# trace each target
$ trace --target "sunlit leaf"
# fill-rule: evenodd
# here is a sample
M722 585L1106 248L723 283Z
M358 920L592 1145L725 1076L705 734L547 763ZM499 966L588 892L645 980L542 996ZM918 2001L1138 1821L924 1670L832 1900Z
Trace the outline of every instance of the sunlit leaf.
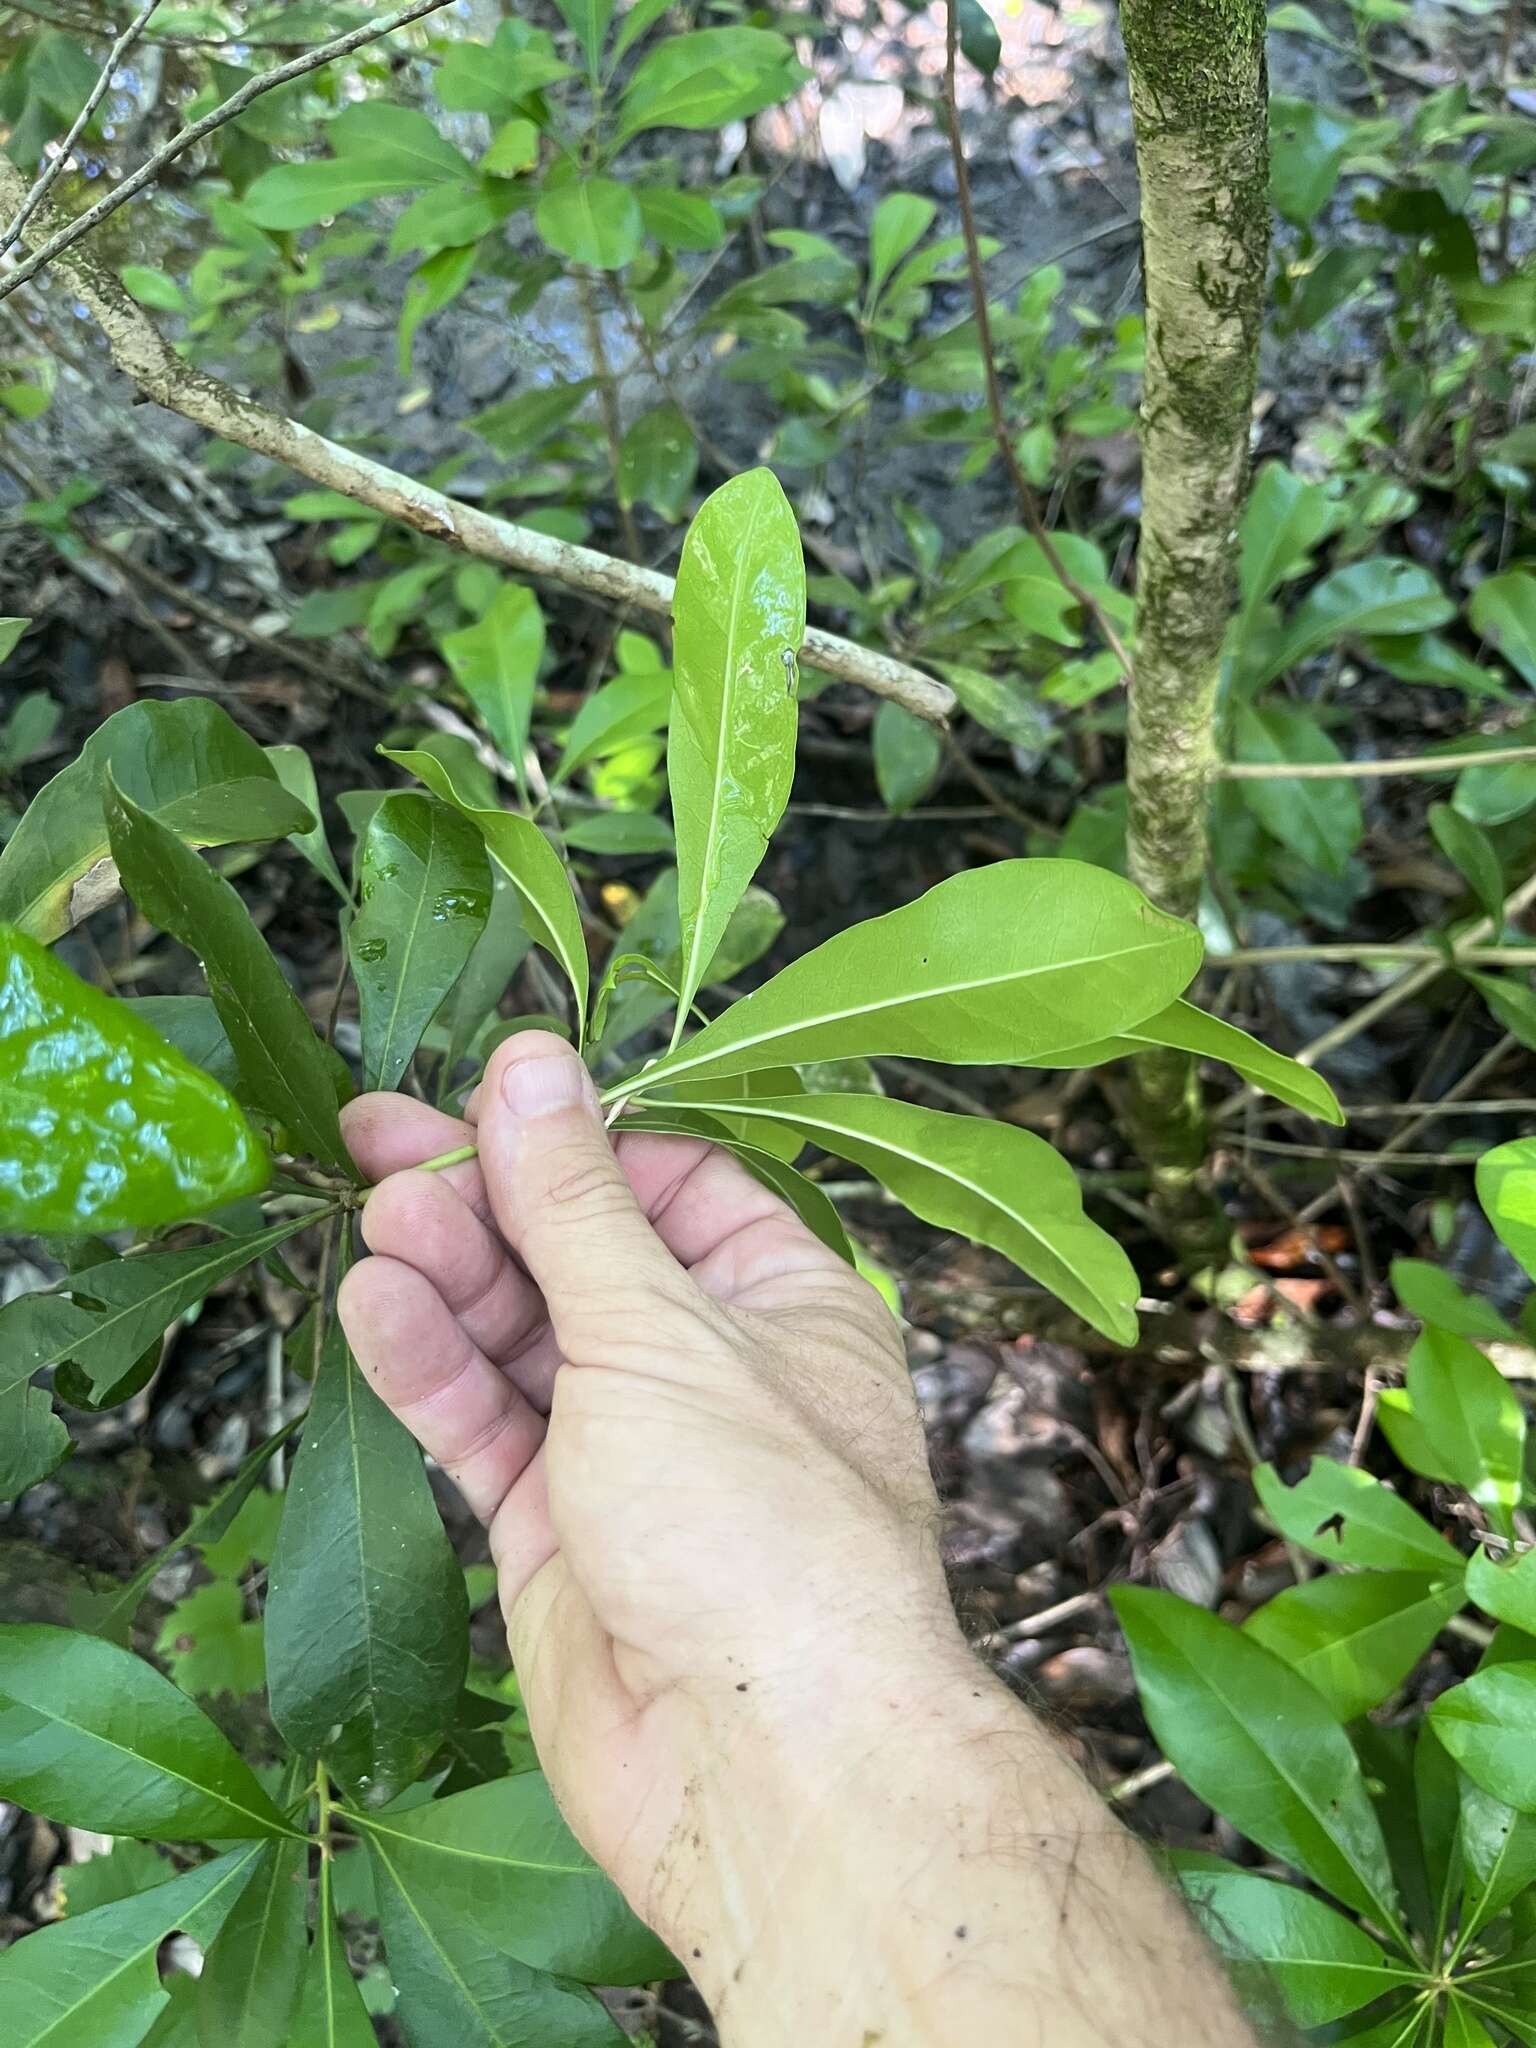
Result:
M1284 1537L1330 1562L1375 1570L1425 1572L1438 1578L1456 1570L1462 1561L1443 1537L1381 1481L1358 1468L1321 1456L1313 1458L1305 1475L1291 1483L1283 1481L1272 1464L1261 1465L1254 1470L1254 1482L1263 1507Z
M1465 1599L1459 1569L1439 1581L1416 1573L1328 1574L1287 1589L1259 1607L1246 1624L1246 1633L1273 1651L1321 1694L1341 1721L1353 1720L1396 1690Z

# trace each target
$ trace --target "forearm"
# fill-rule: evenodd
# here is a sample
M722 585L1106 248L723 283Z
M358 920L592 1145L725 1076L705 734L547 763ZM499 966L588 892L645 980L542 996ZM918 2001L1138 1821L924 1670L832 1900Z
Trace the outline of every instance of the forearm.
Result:
M725 1772L702 1771L667 1884L666 1927L714 2010L726 2048L781 2048L808 2039L825 2048L972 2048L976 2043L1131 2048L1175 2038L1190 2048L1235 2048L1251 2039L1212 1957L1137 1843L1109 1814L1037 1722L958 1649L805 1716L797 1726L743 1723Z

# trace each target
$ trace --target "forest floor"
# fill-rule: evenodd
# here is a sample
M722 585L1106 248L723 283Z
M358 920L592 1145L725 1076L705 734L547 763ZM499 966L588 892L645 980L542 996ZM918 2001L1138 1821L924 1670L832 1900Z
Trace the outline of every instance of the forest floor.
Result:
M1217 1171L1234 1229L1263 1278L1199 1297L1159 1265L1110 1077L992 1071L955 1077L986 1110L1047 1134L1084 1173L1092 1206L1139 1261L1147 1296L1141 1349L1097 1347L997 1257L913 1226L868 1188L845 1188L848 1218L901 1284L912 1371L945 1504L944 1548L961 1614L982 1655L1045 1715L1130 1820L1160 1837L1237 1851L1223 1825L1155 1763L1105 1593L1128 1576L1245 1610L1289 1579L1284 1549L1252 1520L1251 1463L1348 1449L1366 1373L1403 1356L1405 1324L1383 1301L1388 1262L1438 1243L1451 1272L1508 1308L1519 1279L1470 1200L1449 1195L1433 1167L1271 1146L1253 1113L1230 1120ZM274 1286L269 1301L225 1296L176 1337L155 1379L127 1408L73 1419L77 1453L0 1517L0 1619L65 1620L79 1572L123 1575L179 1528L188 1505L231 1472L274 1412L268 1341L293 1307ZM312 644L313 668L215 635L175 596L132 593L88 557L70 567L39 532L12 528L0 581L0 610L48 620L5 688L46 687L66 707L55 753L9 793L18 802L121 703L210 673L260 739L307 745L326 793L381 781L373 751L391 717L365 694L380 678L358 658L355 693L333 691L324 669L349 653ZM1022 1L999 19L1005 54L997 91L974 87L968 112L979 223L1006 243L1005 298L1031 268L1055 259L1100 310L1138 303L1134 173L1119 44L1106 21ZM899 822L880 810L869 769L867 700L834 691L808 706L791 814L761 878L790 913L786 937L754 977L869 911L910 899L959 863L1039 849L1068 823L1095 758L1080 753L1073 775L980 735L1002 810L957 779ZM21 460L56 489L79 462L108 479L113 513L139 530L144 556L175 587L245 618L332 575L313 537L223 481L218 519L177 469L186 438L162 417L128 416L105 402L12 436ZM850 15L842 66L811 125L768 140L794 157L769 202L774 220L862 243L875 200L893 188L954 200L943 138L904 103L899 81L942 63L937 20L889 4ZM387 433L395 462L425 469L443 453L439 425L525 381L586 373L576 313L551 292L512 344L489 306L435 324L423 342L433 403L401 416L401 390L382 379L336 418L341 436ZM874 416L865 445L798 504L812 551L859 576L870 507L899 494L974 539L978 496L952 493L942 450L889 444ZM1498 1040L1480 1006L1439 989L1348 1044L1331 1071L1356 1100L1432 1101ZM1403 783L1366 786L1374 887L1351 937L1399 938L1433 916L1443 873L1422 858L1424 792ZM242 882L308 1005L322 1015L338 968L321 882L295 860L261 858ZM1307 964L1249 974L1223 990L1227 1013L1291 1050L1361 1001L1360 970ZM1265 361L1260 452L1290 455L1360 387L1365 333L1345 360L1297 345ZM0 1941L47 1915L48 1871L72 1846L35 1819L0 1806ZM1494 23L1426 5L1403 36L1390 90L1411 99L1477 61ZM1354 690L1362 747L1428 744L1463 723L1460 702L1385 685ZM735 386L726 406L702 365L689 387L730 463L753 461L769 417ZM611 623L558 599L552 637L571 654L558 686L577 692L605 651ZM1514 1135L1524 1125L1507 1112L1425 1122L1409 1159ZM1322 98L1343 90L1319 45L1276 37L1277 89ZM684 1988L626 2009L677 2047L714 2038ZM132 978L145 934L112 913L68 944ZM1135 515L1134 445L1106 452L1095 522ZM383 312L362 306L347 333L305 337L308 369L357 350ZM41 1247L0 1254L0 1300L52 1276ZM620 904L645 877L634 861L594 862L601 900ZM442 1500L467 1565L485 1560L484 1538L444 1485ZM1428 1659L1417 1682L1432 1693L1456 1675L1445 1651ZM1249 921L1254 944L1303 937L1273 918ZM502 1656L489 1606L476 1622L479 1653ZM1411 541L1433 560L1446 541L1427 518ZM185 1590L191 1567L175 1566L155 1589L168 1602ZM1480 1094L1520 1096L1495 1065Z

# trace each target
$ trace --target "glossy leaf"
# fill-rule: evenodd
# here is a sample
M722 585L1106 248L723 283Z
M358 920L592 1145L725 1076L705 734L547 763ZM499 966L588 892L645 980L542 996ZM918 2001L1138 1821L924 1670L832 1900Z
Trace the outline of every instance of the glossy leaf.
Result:
M0 1231L83 1234L179 1222L265 1188L272 1170L265 1149L225 1090L162 1038L133 1008L80 980L52 953L16 928L0 925Z
M201 2039L216 2048L273 2048L276 2043L289 2044L306 1962L309 1843L303 1839L273 1843L261 1852L256 1867L208 1953L198 1982L197 2017Z
M391 1091L397 1086L427 1026L463 970L488 918L492 878L482 837L464 813L424 795L399 792L386 798L369 823L360 856L360 909L347 930L346 945L359 998L364 1087Z
M266 1231L170 1252L152 1252L133 1258L115 1258L78 1275L69 1283L88 1299L75 1302L61 1292L21 1294L0 1308L0 1395L38 1373L68 1360L85 1375L96 1393L115 1384L174 1320L201 1300L219 1282L275 1248L308 1224L309 1218L288 1219Z
M1522 1812L1536 1812L1536 1663L1513 1662L1485 1668L1438 1696L1428 1709L1439 1740L1472 1779L1495 1798Z
M931 788L942 764L942 739L933 724L889 701L882 703L875 717L872 738L874 770L881 797L891 812L898 815L922 800Z
M624 434L619 453L617 492L621 505L628 508L640 503L650 504L663 519L676 522L683 518L698 468L698 449L691 426L679 407L669 400L638 416Z
M487 920L464 969L434 1021L434 1030L444 1033L443 1060L439 1092L449 1084L459 1063L467 1056L478 1032L495 1015L516 971L533 944L523 922L521 901L516 890L504 878L492 893Z
M315 820L305 806L283 788L263 750L208 698L190 697L171 705L147 701L130 704L95 728L75 759L36 796L0 856L0 916L46 944L64 933L117 891L103 806L103 778L108 762L124 795L191 845L216 846L243 840L273 839L308 830Z
M768 30L745 27L720 27L669 36L648 51L636 68L624 92L617 141L622 142L644 129L669 126L691 129L715 127L729 121L743 119L788 96L805 75L784 38Z
M136 804L109 780L104 802L113 854L127 888L144 915L201 957L212 997L252 1097L283 1124L296 1146L323 1164L357 1177L339 1132L335 1073L305 1012L235 890L171 830Z
M1507 1623L1527 1633L1536 1633L1536 1551L1526 1550L1506 1562L1496 1562L1485 1549L1479 1548L1469 1561L1466 1580L1467 1597L1496 1621Z
M1304 1113L1338 1126L1347 1121L1328 1082L1319 1074L1232 1025L1181 1000L1109 1040L1040 1057L1039 1065L1062 1068L1088 1066L1137 1053L1149 1046L1167 1046L1223 1061L1255 1086Z
M462 1910L467 1886L452 1880L441 1894L437 1867L430 1868L429 1889L420 1887L418 1871L398 1858L399 1842L369 1831L367 1842L391 1976L399 1994L400 2014L415 2048L543 2048L558 2041L560 2048L622 2048L625 2038L596 1998L576 1984L526 1965L510 1952L516 1929L503 1922L486 1931L479 1915L467 1919Z
M1437 845L1470 886L1483 912L1493 920L1495 929L1502 929L1504 890L1502 865L1491 841L1480 826L1461 815L1453 806L1437 802L1429 807L1428 820Z
M1253 1477L1260 1502L1282 1536L1332 1563L1385 1571L1426 1573L1439 1579L1459 1568L1462 1561L1449 1543L1380 1480L1354 1466L1317 1455L1302 1478L1287 1484L1270 1463L1256 1467Z
M564 1821L541 1773L529 1770L399 1814L358 1816L371 1851L388 1864L391 1882L411 1897L431 1899L433 1915L446 1915L486 1947L531 1968L582 1981L625 1986L672 1974L674 1967L664 1947L633 1915L612 1883L581 1849Z
M1391 1930L1396 1926L1395 1890L1381 1829L1348 1738L1318 1693L1271 1651L1208 1613L1165 1592L1122 1586L1110 1596L1126 1636L1148 1724L1164 1753L1193 1791L1257 1843L1296 1866L1332 1895Z
M1304 2028L1322 2026L1368 2004L1393 1987L1416 1981L1404 1968L1392 1964L1378 1943L1317 1896L1233 1866L1218 1869L1203 1864L1179 1869L1179 1883L1206 1934L1221 1954L1238 1963L1258 1963L1278 1991L1291 2021Z
M293 1472L269 1580L265 1621L271 1714L281 1734L297 1754L320 1757L352 1796L368 1808L386 1804L410 1783L441 1740L457 1704L467 1658L468 1618L463 1578L448 1544L418 1452L408 1433L369 1388L341 1334L333 1324Z
M40 1929L0 1954L0 2007L5 2014L7 2048L137 2048L169 2001L158 1970L158 1950L167 1937L180 1930L202 1944L210 1943L253 1875L260 1851L246 1846L141 1893Z
M1471 623L1478 633L1488 640L1532 688L1536 688L1536 575L1524 569L1510 569L1484 579L1474 591L1468 608Z
M1086 1217L1073 1171L1045 1141L1015 1126L935 1111L889 1098L840 1094L738 1099L700 1105L750 1126L761 1118L788 1124L828 1151L866 1167L905 1206L924 1220L996 1248L1094 1326L1121 1343L1135 1342L1139 1281L1118 1243Z
M1413 1414L1432 1440L1443 1472L1472 1495L1506 1530L1521 1492L1526 1424L1518 1397L1495 1365L1470 1342L1449 1332L1427 1327L1410 1353L1405 1383Z
M480 620L443 638L441 649L455 678L473 702L501 755L520 768L527 743L533 701L545 644L544 620L537 598L526 586L505 582Z
M377 2037L350 1966L333 1913L329 1909L329 1871L322 1874L321 1910L305 1967L300 2003L292 2033L286 2039L288 2048L377 2048Z
M890 1055L950 1062L1028 1064L1047 1054L1132 1026L1167 1007L1198 968L1201 946L1196 930L1155 910L1131 884L1101 868L1042 858L999 862L951 877L906 906L853 927L801 957L650 1069L650 1078L706 1077L824 1059Z
M622 673L590 694L572 721L560 759L549 780L558 786L584 766L639 739L664 731L671 713L672 681L671 670L658 669L646 672Z
M1421 1260L1397 1259L1390 1264L1390 1281L1401 1305L1409 1314L1467 1339L1490 1341L1519 1342L1519 1335L1491 1302L1465 1293L1443 1267Z
M1417 1573L1328 1574L1285 1590L1258 1608L1246 1624L1246 1633L1270 1649L1319 1692L1341 1721L1350 1721L1385 1700L1400 1685L1465 1599L1459 1569L1446 1578L1432 1579Z
M322 820L321 803L314 767L308 754L299 745L269 745L264 751L284 788L306 808L314 821L310 829L290 832L289 840L331 885L343 902L350 902L350 893L333 856Z
M634 188L610 177L552 173L546 179L534 214L538 233L549 249L573 262L601 270L618 270L633 261L643 246L644 226Z
M782 488L769 470L757 469L737 476L710 496L688 530L674 600L674 692L668 743L668 779L678 843L679 910L682 936L679 1029L741 895L758 868L787 801L794 772L799 651L805 628L805 583L798 528Z
M1337 877L1363 836L1364 826L1359 794L1351 780L1278 777L1243 781L1240 786L1244 803L1275 838L1313 866ZM1293 762L1324 763L1342 760L1339 749L1310 714L1290 705L1240 706L1234 727L1239 756L1245 762L1281 764Z
M588 964L580 913L563 865L542 833L526 818L498 809L476 807L460 796L448 771L433 755L424 751L397 751L381 747L380 752L416 776L433 793L462 812L480 831L490 858L506 875L522 903L524 922L535 943L544 946L564 970L575 995L579 1036L584 1032L589 980Z
M1279 639L1267 650L1261 666L1248 680L1255 688L1339 641L1368 634L1402 635L1428 631L1452 618L1456 609L1431 571L1399 558L1375 556L1332 572L1316 585L1292 615Z
M28 1624L0 1626L0 1794L58 1821L100 1832L181 1840L282 1835L289 1830L269 1798L219 1730L156 1669L114 1644L63 1629Z
M1531 1277L1536 1278L1536 1138L1517 1139L1487 1151L1477 1163L1476 1182L1479 1201L1500 1238Z

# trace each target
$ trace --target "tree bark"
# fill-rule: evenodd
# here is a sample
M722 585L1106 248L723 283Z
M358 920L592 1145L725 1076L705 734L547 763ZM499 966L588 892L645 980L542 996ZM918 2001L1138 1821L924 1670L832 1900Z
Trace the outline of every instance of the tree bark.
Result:
M1121 0L1141 193L1146 309L1146 366L1141 423L1143 507L1137 569L1137 622L1128 729L1128 859L1131 876L1159 908L1189 919L1197 914L1206 854L1206 793L1217 763L1216 710L1223 641L1232 605L1236 524L1247 482L1250 426L1269 247L1267 79L1264 0ZM1188 1213L1205 1150L1204 1122L1189 1056L1155 1052L1137 1061L1136 1137L1165 1209Z

